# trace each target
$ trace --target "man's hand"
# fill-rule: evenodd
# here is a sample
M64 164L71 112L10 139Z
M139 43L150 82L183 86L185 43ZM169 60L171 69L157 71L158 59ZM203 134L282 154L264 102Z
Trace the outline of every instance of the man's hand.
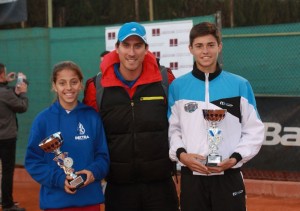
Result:
M18 95L22 93L27 93L27 87L28 87L26 83L24 82L22 82L16 86L15 89L15 93Z
M6 77L7 82L11 82L15 80L16 78L16 73L15 72L11 72L7 74Z

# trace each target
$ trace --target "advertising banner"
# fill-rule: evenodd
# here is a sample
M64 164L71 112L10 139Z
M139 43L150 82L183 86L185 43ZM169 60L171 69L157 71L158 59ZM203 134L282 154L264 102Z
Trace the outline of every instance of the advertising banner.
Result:
M260 170L286 172L296 172L300 173L300 101L300 97L257 97L257 107L261 118L265 125L265 139L259 154L246 164L244 168Z
M193 58L189 51L188 44L189 46L189 33L193 25L193 20L184 20L182 21L178 21L160 22L143 24L146 30L147 37L147 41L149 44L149 49L156 57L160 59L160 64L171 68L174 75L178 77L192 70L193 64ZM106 50L110 51L115 49L115 44L117 41L117 36L120 26L114 26L112 27L106 27L105 33L106 39Z

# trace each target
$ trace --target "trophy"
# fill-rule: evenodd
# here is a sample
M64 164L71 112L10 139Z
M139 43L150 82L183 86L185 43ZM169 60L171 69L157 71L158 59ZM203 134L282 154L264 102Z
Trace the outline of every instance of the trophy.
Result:
M208 156L207 155L206 165L209 166L216 166L222 161L222 157L218 152L218 146L222 140L221 131L217 126L217 123L223 120L227 111L226 109L203 109L203 111L204 119L208 121L209 123L208 134L209 148L210 152Z
M60 148L63 143L63 139L61 135L61 132L56 132L39 143L39 147L41 148L46 152L55 154L55 158L52 160L56 161L58 166L64 170L65 174L71 176L72 178L73 179L69 181L69 184L75 187L75 189L76 189L83 185L84 181L82 177L77 175L74 173L74 169L72 168L73 164L73 159L70 157L68 157L68 152L62 152L61 153Z

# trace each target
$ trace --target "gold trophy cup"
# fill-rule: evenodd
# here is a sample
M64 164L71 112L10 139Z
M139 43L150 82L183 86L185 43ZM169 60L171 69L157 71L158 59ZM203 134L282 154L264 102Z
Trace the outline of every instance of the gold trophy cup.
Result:
M39 143L39 147L43 149L45 152L50 153L54 153L56 157L52 160L56 161L58 166L64 170L65 174L71 176L72 180L69 181L70 185L74 186L76 189L83 185L84 181L82 177L77 175L74 173L74 169L72 168L73 164L73 160L70 156L69 158L67 152L61 152L60 148L63 143L63 139L61 135L61 132L56 132Z

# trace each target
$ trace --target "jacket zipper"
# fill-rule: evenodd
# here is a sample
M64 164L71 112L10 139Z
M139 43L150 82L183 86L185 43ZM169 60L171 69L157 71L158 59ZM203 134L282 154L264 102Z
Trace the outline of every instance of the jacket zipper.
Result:
M132 129L132 134L133 140L132 144L133 152L133 156L132 154L134 168L132 169L136 169L135 167L136 163L135 158L135 150L136 152L135 144L136 140L135 125L135 115L134 108L135 104L133 100L131 100L131 104L132 116L133 120ZM134 170L134 176L136 179L136 173Z

